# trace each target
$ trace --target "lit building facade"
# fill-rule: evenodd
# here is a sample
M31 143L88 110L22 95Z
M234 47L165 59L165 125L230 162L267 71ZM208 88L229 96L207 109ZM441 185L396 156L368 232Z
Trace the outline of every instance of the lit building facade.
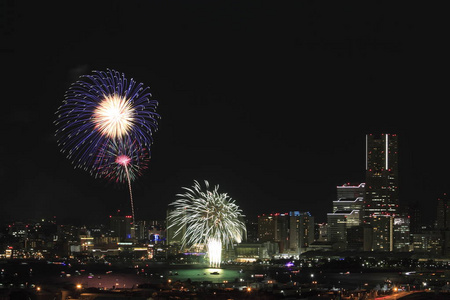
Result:
M365 183L361 183L358 185L352 185L349 183L345 184L341 185L343 186L337 186L337 199L352 199L363 198L365 194Z
M398 216L394 216L393 222L393 226L394 244L393 250L397 252L407 252L411 250L410 247L410 218L407 214L402 214Z
M259 242L274 242L279 244L280 253L285 251L285 250L289 249L289 213L273 213L275 214L264 215L258 216L258 236Z
M291 211L289 214L289 235L290 249L292 252L300 254L302 252L314 242L314 217L308 212Z
M345 184L341 186L337 186L337 196L338 200L333 201L332 208L332 213L327 213L328 231L327 241L334 243L338 243L339 245L336 244L339 249L347 249L349 244L349 232L353 233L362 231L354 228L361 225L362 221L362 212L364 208L365 182L357 185ZM351 240L352 250L357 241Z
M347 240L347 230L355 226L359 226L361 224L360 217L360 210L349 210L347 211L338 211L331 213L327 213L328 231L328 241L333 243L340 242L344 244L343 248L346 248Z
M411 234L412 248L413 251L419 253L429 253L432 255L441 255L443 251L442 245L443 241L441 232L437 231L425 231L427 232L415 233Z
M378 136L369 133L366 137L366 163L365 202L365 216L385 214L394 214L398 213L399 202L398 183L398 136L395 134L382 134Z
M394 240L393 229L394 229L393 224L394 220L393 216L389 215L373 215L370 219L370 224L371 222L373 232L371 250L374 251L393 251L394 245L393 238Z
M363 197L359 197L351 200L347 199L342 199L342 198L336 201L333 201L333 212L342 211L351 211L355 210L361 212L363 211L364 206L364 202Z

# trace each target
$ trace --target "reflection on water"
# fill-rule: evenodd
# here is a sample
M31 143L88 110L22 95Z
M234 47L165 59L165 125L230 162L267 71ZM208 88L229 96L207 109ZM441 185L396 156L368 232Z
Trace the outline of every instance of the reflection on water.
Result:
M213 268L199 268L197 269L173 269L168 271L166 275L168 279L184 281L188 279L195 281L207 281L218 282L239 280L240 278L244 279L244 275L238 270L221 269Z

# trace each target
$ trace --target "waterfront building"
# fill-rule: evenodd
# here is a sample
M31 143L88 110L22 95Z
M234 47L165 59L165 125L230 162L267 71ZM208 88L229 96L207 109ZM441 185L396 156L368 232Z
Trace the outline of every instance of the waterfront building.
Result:
M235 246L234 249L236 253L236 262L254 262L258 260L269 259L269 254L267 246L268 243L240 243Z

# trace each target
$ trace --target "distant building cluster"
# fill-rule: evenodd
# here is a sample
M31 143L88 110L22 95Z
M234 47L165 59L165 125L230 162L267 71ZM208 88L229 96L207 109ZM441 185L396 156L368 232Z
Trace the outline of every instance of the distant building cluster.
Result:
M366 141L365 183L352 184L348 183L336 187L336 198L329 204L332 208L327 215L327 223L317 223L309 211L292 211L281 213L261 213L257 218L244 220L247 228L243 242L224 250L222 260L238 262L252 262L274 258L297 258L309 251L355 251L378 252L409 252L435 258L450 256L450 197L444 193L437 201L437 217L433 225L424 225L419 205L414 203L401 207L399 201L398 138L396 134L383 134L379 135L367 134ZM187 228L171 226L170 219L138 221L133 225L131 216L122 215L119 210L116 215L110 215L108 224L89 227L57 224L56 219L25 222L14 222L5 226L0 232L0 259L23 258L83 258L113 260L153 260L162 261L173 259L185 262L197 262L206 250L198 245L189 248L181 249L181 239Z
M159 247L164 244L165 228L165 221L137 221L132 231L132 216L121 215L119 210L116 215L109 216L109 224L104 224L89 226L78 226L57 224L55 219L48 220L44 219L26 222L14 222L6 226L0 233L0 258L9 259L15 258L36 259L65 259L69 258L76 259L104 259L108 261L143 259L142 260L152 259L164 250Z

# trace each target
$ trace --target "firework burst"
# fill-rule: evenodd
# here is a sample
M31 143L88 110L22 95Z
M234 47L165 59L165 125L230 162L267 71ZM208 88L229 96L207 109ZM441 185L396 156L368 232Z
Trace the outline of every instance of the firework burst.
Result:
M108 180L119 183L128 183L129 181L133 181L140 176L141 176L143 171L148 168L150 157L150 151L146 148L141 148L137 146L137 143L127 139L116 141L112 140L108 142L106 146L101 147L94 164L95 166L95 171L94 176L107 179Z
M205 191L203 191L201 185L196 180L192 188L184 187L185 193L176 195L179 199L170 204L173 209L169 214L168 218L171 223L170 227L177 228L175 235L181 234L185 229L185 233L182 237L182 247L197 245L207 245L210 267L219 267L221 259L221 251L223 246L227 247L232 246L235 242L240 243L246 230L245 225L241 219L243 217L242 212L230 197L225 193L218 193L218 184L211 190L207 181L205 181Z
M144 87L143 83L137 84L133 79L127 80L124 75L114 70L108 70L107 72L93 71L93 75L83 75L77 82L73 83L66 93L64 102L58 109L55 123L58 128L56 132L59 146L76 167L85 169L95 173L96 164L94 162L104 146L108 147L110 141L125 143L127 139L133 140L137 148L148 148L152 142L152 135L157 129L159 116L155 111L158 104L157 100L150 100L151 95L148 87Z

